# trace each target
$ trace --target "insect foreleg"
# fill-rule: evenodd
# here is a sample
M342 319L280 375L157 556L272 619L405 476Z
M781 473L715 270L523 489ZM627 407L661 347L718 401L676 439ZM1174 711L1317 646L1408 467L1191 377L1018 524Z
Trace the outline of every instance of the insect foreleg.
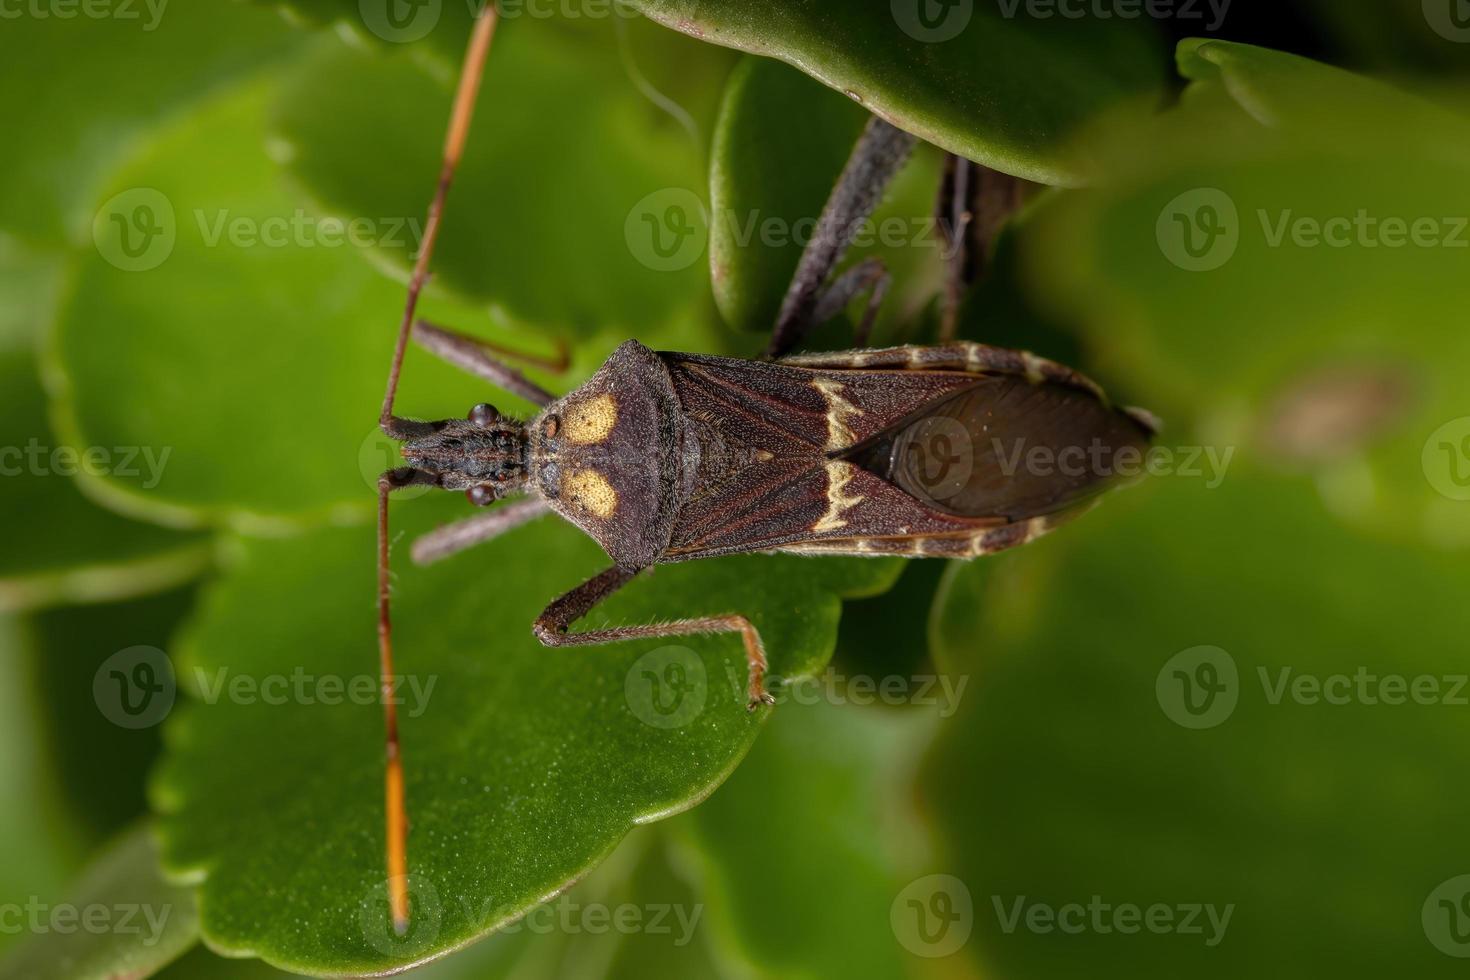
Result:
M768 665L760 635L746 617L735 615L696 618L655 625L616 627L581 633L568 633L570 626L634 578L639 573L615 566L596 576L552 602L535 622L533 630L538 640L547 647L597 645L641 639L738 632L742 634L747 655L749 707L753 710L761 704L772 704L774 700L765 689L764 679Z
M785 298L765 356L776 358L796 346L805 334L822 322L815 316L834 269L839 265L861 227L879 205L890 183L907 161L918 139L875 116L869 121L825 207L812 240L805 249Z
M422 565L434 563L514 529L548 512L549 508L540 498L529 498L497 507L483 514L448 525L418 538L412 546L412 557L415 563Z
M455 332L418 320L413 327L413 338L421 347L445 361L539 406L545 406L555 397L525 377L522 373L491 356L485 343L467 335Z

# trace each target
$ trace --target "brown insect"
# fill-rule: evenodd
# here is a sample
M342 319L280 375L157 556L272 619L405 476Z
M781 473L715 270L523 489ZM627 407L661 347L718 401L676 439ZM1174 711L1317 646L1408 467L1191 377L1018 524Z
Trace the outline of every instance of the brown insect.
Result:
M379 478L378 589L381 666L385 685L393 674L389 610L388 499L394 489L423 485L464 492L475 506L521 498L418 539L412 555L420 564L445 558L552 510L584 531L604 548L613 566L548 605L532 628L547 647L738 631L745 641L750 707L772 702L763 680L768 665L759 633L739 611L673 622L572 633L569 626L654 564L752 552L971 558L1024 544L1076 513L1107 484L1118 451L1143 452L1155 428L1147 413L1112 408L1097 385L1068 368L1030 354L970 343L788 355L810 329L836 316L865 291L870 299L858 336L862 344L889 282L881 262L870 258L829 283L860 222L871 213L914 146L915 138L878 119L871 120L838 183L793 281L763 361L654 351L632 340L619 347L589 382L558 399L500 361L475 339L413 319L449 186L460 155L497 16L491 4L475 26L454 107L440 180L413 273L380 418L381 430L401 443L406 465ZM542 407L529 421L504 418L489 404L476 405L465 418L423 423L394 416L393 401L409 335L430 352ZM387 857L391 910L399 933L408 927L406 814L394 703L387 695ZM944 190L953 203L949 237L965 240L973 165L952 159ZM1044 469L1017 464L1039 452L1059 464Z

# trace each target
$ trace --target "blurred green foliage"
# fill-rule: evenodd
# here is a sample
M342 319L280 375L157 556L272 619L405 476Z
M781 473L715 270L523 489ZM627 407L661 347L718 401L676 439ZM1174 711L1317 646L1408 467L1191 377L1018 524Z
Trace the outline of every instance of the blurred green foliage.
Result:
M596 546L549 518L429 570L394 562L417 920L408 938L391 936L381 895L381 717L373 696L371 481L396 458L372 424L472 7L438 0L214 2L184 7L34 4L0 22L0 72L8 169L0 197L0 454L5 549L0 554L0 777L0 977L261 978L419 967L423 977L1167 977L1451 975L1470 948L1470 861L1460 844L1465 546L1470 543L1470 349L1464 340L1470 135L1462 94L1467 38L1451 2L1290 5L1330 60L1385 72L1374 79L1279 51L1209 39L1179 43L1172 97L1159 25L1122 17L1044 15L1045 4L770 3L765 0L508 0L424 312L536 358L567 345L568 369L530 373L556 391L584 380L619 341L735 355L757 350L827 193L870 109L929 139L876 217L915 231L854 252L883 255L897 277L879 329L885 341L930 336L943 268L928 221L944 148L1044 184L1006 230L990 274L963 307L962 335L1067 359L1168 422L1150 477L1041 543L971 565L743 557L659 569L595 615L617 623L740 610L762 629L778 680L776 709L746 714L739 643L727 636L579 651L544 651L528 630L544 603L602 565ZM414 417L452 416L486 397L483 385L413 351L399 406ZM464 514L461 502L403 499L393 519L405 536ZM100 914L96 928L64 928L70 907Z

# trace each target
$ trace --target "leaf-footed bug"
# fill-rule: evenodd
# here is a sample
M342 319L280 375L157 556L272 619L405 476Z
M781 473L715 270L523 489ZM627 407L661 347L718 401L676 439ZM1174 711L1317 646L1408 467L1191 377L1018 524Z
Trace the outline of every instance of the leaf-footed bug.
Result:
M418 485L465 492L475 506L520 498L427 535L413 544L413 558L421 564L445 558L552 511L591 535L613 561L610 568L549 604L532 627L545 646L572 646L697 634L738 633L744 638L750 708L773 702L765 687L766 657L758 630L737 611L664 623L572 633L569 627L652 565L748 552L970 558L1026 543L1087 507L1112 472L1098 457L1146 447L1156 426L1146 412L1113 408L1095 384L1067 367L1031 354L966 342L791 355L804 336L867 292L867 311L857 330L861 349L889 283L882 261L869 258L833 279L859 224L872 213L917 140L877 117L867 124L806 248L761 361L658 351L629 340L581 387L558 399L491 355L488 344L415 319L448 190L462 152L498 13L490 3L475 23L452 111L440 177L411 276L379 422L384 433L401 443L406 465L379 477L377 554L380 663L384 683L393 676L390 617L388 502L392 490ZM476 405L465 418L424 423L395 416L394 399L409 336L435 355L541 407L532 420L507 419L489 404ZM397 932L408 929L407 818L395 706L384 696L387 747L386 820L390 907ZM941 199L955 244L970 239L973 191L986 183L973 164L951 157ZM1055 455L1090 447L1095 466L1033 473L998 463L1018 446L1039 447ZM952 264L944 340L954 327L953 303L968 269L962 254Z

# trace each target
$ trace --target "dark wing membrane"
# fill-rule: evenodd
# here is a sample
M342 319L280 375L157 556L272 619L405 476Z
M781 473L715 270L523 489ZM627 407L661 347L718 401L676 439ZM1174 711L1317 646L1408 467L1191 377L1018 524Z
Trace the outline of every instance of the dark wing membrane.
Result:
M1102 489L1119 470L1123 451L1137 452L1140 464L1151 433L1140 421L1109 406L1096 388L1065 369L1034 371L1015 353L1016 369L846 368L837 364L808 367L679 354L662 354L685 414L719 428L722 436L758 451L745 467L700 487L681 506L664 560L679 560L813 543L903 538L961 538L1067 511Z
M966 391L935 404L848 454L855 463L895 484L922 503L949 514L974 517L995 516L1016 522L1061 511L1107 487L1118 474L1139 472L1151 435L1135 418L1112 408L1087 389L1006 376L989 376Z
M869 537L971 535L982 529L1005 524L1001 518L975 519L946 514L924 505L893 484L846 461L773 462L752 466L733 480L727 491L708 494L686 505L677 520L672 541L662 560L677 561L745 552L777 550L796 543Z
M845 449L869 439L912 414L917 408L974 385L980 375L951 371L878 370L868 371L810 369L776 363L662 352L685 413L717 416L723 429L746 444L784 457L809 451L829 452Z

